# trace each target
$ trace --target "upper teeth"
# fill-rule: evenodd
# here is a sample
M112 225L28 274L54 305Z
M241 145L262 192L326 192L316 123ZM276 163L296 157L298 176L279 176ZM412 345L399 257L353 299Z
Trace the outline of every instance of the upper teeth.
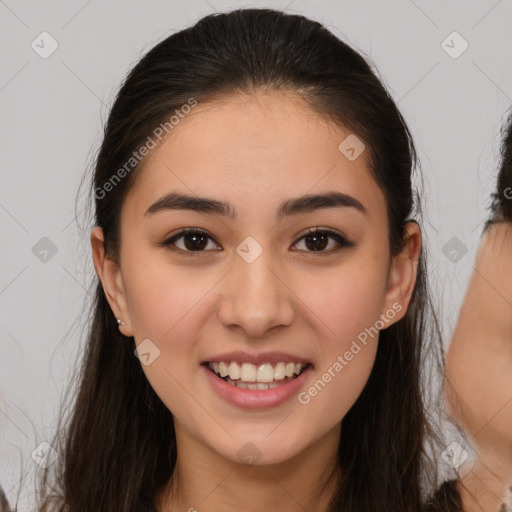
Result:
M287 377L291 377L295 374L299 374L306 364L289 362L279 362L273 367L271 363L267 363L256 366L250 363L243 363L240 365L234 361L229 362L209 362L209 367L222 377L229 376L230 379L235 380L239 379L245 382L256 382L267 383L276 380L281 380Z

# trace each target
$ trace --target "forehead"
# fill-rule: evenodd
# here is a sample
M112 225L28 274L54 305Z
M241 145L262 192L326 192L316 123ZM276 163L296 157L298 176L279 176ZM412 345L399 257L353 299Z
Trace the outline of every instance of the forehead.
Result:
M329 190L338 190L356 197L370 209L385 208L384 197L370 171L367 152L363 151L357 159L350 159L339 147L355 136L348 129L323 117L313 110L296 94L266 93L227 97L221 100L197 105L190 114L183 117L167 139L145 160L137 171L136 180L125 201L133 209L142 215L149 204L167 192L175 190L190 194L224 197L237 197L239 201L261 207L287 197Z

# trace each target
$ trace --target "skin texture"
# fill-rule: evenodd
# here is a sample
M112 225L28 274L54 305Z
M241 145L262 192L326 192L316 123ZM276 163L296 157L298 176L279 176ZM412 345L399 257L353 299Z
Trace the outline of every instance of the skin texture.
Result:
M472 438L479 459L462 480L460 489L466 511L499 511L506 489L512 485L512 371L512 267L512 223L500 223L489 227L482 239L476 259L474 269L447 356L445 387L447 403L453 417Z
M294 398L279 406L256 411L240 409L224 401L213 391L199 365L213 355L232 350L253 352L283 351L308 359L315 367L303 389L307 389L347 350L360 332L394 310L387 327L404 316L415 282L421 239L417 224L407 223L407 241L401 254L390 258L385 197L370 173L366 153L350 162L337 147L350 132L319 117L292 94L270 93L250 96L233 96L224 101L198 105L146 161L122 208L120 265L104 257L102 228L96 227L91 234L94 264L114 314L126 323L119 329L127 336L134 336L137 345L149 337L162 353L151 365L142 367L152 387L173 414L178 448L175 476L160 497L159 510L262 510L270 507L284 511L325 510L332 488L319 490L333 467L343 418L362 391L374 363L378 337L374 338L306 405ZM190 211L167 211L144 217L144 212L152 203L171 190L230 201L238 212L237 220ZM275 220L278 204L285 199L335 190L354 196L366 207L366 215L351 207L330 207ZM176 252L158 244L183 227L199 228L212 237L202 251L187 257L184 237L175 241ZM315 252L306 230L317 226L340 232L356 245L335 251L336 241L329 238L325 247ZM248 264L235 250L248 235L254 238L264 251L254 262ZM261 456L255 466L243 466L237 454L248 441L256 446Z

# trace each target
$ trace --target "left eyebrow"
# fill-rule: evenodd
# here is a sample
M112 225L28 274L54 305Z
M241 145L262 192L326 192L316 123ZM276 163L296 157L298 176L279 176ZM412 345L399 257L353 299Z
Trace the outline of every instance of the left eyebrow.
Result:
M159 199L155 202L145 211L144 215L150 215L158 212L170 210L189 210L206 214L212 214L224 216L234 220L237 218L237 212L235 207L230 203L226 201L221 201L205 197L193 196L174 192L170 192ZM336 207L349 207L354 208L366 216L368 212L361 202L354 197L340 192L328 192L314 195L306 195L286 200L280 203L276 216L277 220L281 220L286 217L293 215L310 212L318 209Z

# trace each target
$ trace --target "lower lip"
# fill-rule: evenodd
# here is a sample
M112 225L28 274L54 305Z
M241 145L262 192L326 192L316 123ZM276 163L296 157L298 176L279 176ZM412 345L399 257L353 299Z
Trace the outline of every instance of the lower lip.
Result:
M229 384L219 377L205 365L201 366L213 388L221 398L238 407L248 409L260 409L278 406L297 394L312 370L311 364L297 377L286 383L271 389L263 390L256 390L242 389Z

